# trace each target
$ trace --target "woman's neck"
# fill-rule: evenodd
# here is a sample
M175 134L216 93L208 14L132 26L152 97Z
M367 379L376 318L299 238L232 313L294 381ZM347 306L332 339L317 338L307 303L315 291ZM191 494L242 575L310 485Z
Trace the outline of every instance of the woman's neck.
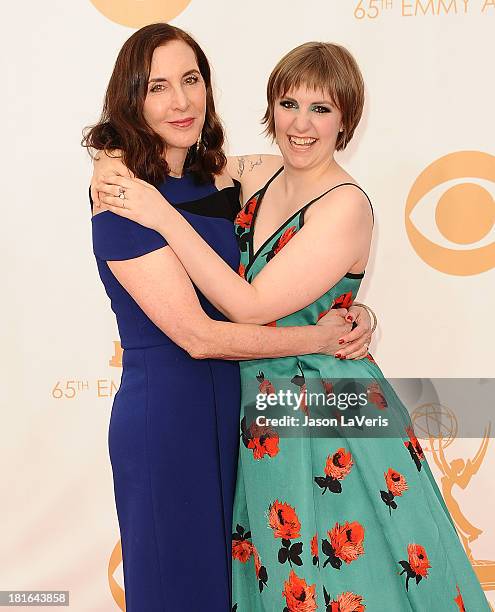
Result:
M169 168L169 175L174 177L178 177L180 178L183 174L184 168L184 164L188 153L188 149L180 148L176 148L168 147L165 153L165 159Z
M295 168L288 165L284 165L283 180L287 196L290 197L302 191L303 192L315 186L328 184L332 180L331 177L338 174L342 170L333 157L326 162L313 167L305 168Z

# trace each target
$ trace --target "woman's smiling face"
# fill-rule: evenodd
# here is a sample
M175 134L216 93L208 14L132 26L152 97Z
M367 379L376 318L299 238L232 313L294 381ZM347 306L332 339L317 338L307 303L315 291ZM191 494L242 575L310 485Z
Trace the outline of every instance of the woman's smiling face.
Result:
M176 40L156 48L153 54L147 92L143 110L144 117L149 126L163 138L168 148L175 148L186 149L195 143L203 127L206 109L206 93L205 84L200 72L193 49L182 41Z
M305 85L288 91L285 96L275 100L274 114L275 134L276 140L284 159L285 165L300 169L316 167L323 163L327 163L333 156L338 135L342 127L342 115L328 94L320 90L309 89Z

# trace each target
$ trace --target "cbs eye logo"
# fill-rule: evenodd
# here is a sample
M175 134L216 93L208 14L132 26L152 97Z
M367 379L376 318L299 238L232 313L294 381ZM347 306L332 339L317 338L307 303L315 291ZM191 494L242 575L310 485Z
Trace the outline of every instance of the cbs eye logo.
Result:
M191 0L90 0L93 5L106 17L110 20L122 25L134 28L140 28L151 23L168 21L179 15L189 4Z
M120 583L121 576L118 581L115 575L118 569L122 574L122 552L121 541L119 540L116 544L111 554L108 565L108 575L109 587L115 602L122 611L125 611L125 592Z
M405 223L408 236L412 246L421 259L435 269L448 274L463 276L478 274L495 268L495 202L492 194L495 190L495 156L476 151L461 151L441 157L430 165L418 176L408 195L405 211ZM432 204L435 203L434 223L432 219ZM421 203L422 199L430 200L430 204ZM429 236L425 235L428 230Z

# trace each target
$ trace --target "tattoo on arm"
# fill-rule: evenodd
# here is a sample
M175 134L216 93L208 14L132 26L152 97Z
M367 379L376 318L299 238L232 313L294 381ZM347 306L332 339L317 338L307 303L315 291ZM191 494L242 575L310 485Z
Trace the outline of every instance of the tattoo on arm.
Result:
M242 156L237 158L238 160L238 177L241 178L246 168L246 158ZM254 161L250 159L247 160L249 164L249 173L257 166L261 165L263 162L261 155Z
M245 158L243 157L238 157L238 174L239 178L241 177L244 171L245 167Z
M248 170L252 171L253 170L255 166L261 165L263 162L261 156L259 156L257 160L253 161L249 160L250 165L250 169Z

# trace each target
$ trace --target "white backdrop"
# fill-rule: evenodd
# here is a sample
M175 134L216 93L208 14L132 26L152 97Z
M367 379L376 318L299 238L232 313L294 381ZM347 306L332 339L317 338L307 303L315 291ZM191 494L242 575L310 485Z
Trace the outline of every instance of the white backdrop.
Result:
M339 159L371 195L376 215L374 248L359 298L377 310L380 325L371 351L388 377L493 377L495 232L492 217L495 174L493 101L495 93L493 78L495 0L316 0L304 3L293 1L109 0L33 1L3 6L2 50L4 206L2 234L4 382L1 457L3 493L0 527L0 589L62 589L71 591L71 607L77 612L123 609L122 572L118 547L118 533L106 439L112 398L120 378L117 329L91 251L88 187L91 169L86 152L79 146L82 127L98 119L106 86L119 48L139 24L166 19L194 34L213 64L219 111L225 122L230 153L270 152L270 144L262 138L259 121L264 109L266 79L277 60L291 48L307 40L331 41L346 45L355 55L366 79L367 99L364 117L348 150ZM487 588L495 588L495 500L494 485L495 447L490 440L488 454L466 489L453 488L462 513L483 532L472 544L473 560ZM446 451L449 459L473 457L481 441L455 439ZM413 185L426 168L430 186L413 211L405 210L417 197ZM455 208L456 186L476 182L483 190L467 186L468 199ZM445 248L443 252L412 233L409 220L428 240ZM457 231L457 243L445 237L447 225ZM465 244L466 227L477 242Z

